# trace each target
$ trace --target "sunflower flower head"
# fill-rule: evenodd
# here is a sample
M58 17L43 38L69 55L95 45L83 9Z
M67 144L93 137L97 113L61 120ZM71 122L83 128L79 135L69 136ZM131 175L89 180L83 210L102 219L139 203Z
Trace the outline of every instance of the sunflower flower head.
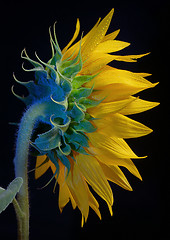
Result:
M106 201L112 216L113 195L108 180L117 184L123 188L131 191L132 189L128 181L119 166L126 167L132 174L141 179L140 174L131 159L140 158L133 152L124 139L140 137L149 134L152 130L144 125L129 118L126 116L148 110L158 105L157 103L141 100L139 97L131 96L143 90L157 86L144 78L150 75L146 73L136 73L125 70L117 69L108 65L111 61L135 62L146 54L121 56L114 53L131 45L126 42L115 40L119 32L119 30L106 35L114 10L112 9L106 17L101 21L99 20L90 32L73 45L80 31L80 23L77 19L76 29L72 39L62 51L61 50L57 41L54 24L54 38L50 30L50 39L52 51L52 57L47 63L43 62L36 53L37 61L30 59L25 49L22 52L21 57L29 62L33 65L33 69L28 69L22 68L26 71L31 71L35 72L35 81L21 82L14 77L17 82L23 85L28 89L29 95L26 97L21 97L15 94L13 90L14 95L23 101L28 107L36 103L48 103L48 107L44 115L37 120L31 142L32 147L37 156L35 175L36 179L43 175L49 167L52 169L53 175L48 184L55 178L55 185L59 183L59 208L61 212L66 204L71 200L73 208L77 206L80 210L82 215L82 226L87 219L90 206L101 219L99 205L89 188L89 184L97 194Z

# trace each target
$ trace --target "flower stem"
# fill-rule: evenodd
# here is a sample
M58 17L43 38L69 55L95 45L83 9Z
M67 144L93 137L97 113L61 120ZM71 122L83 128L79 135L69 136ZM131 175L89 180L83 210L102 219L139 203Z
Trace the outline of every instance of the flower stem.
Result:
M22 212L22 216L16 212L16 214L18 221L18 240L28 240L29 238L29 205L28 184L28 177L27 173L28 161L28 156L30 141L33 129L34 129L34 125L37 119L45 114L45 110L47 106L47 103L37 103L33 105L31 105L31 106L24 114L21 120L18 133L16 145L16 152L14 160L15 172L15 176L18 177L22 177L23 179L23 184L17 196L18 206L15 207L19 208Z
M17 200L15 199L17 198L14 198L12 203L13 203L14 208L16 213L18 225L18 238L22 230L22 225L23 219L25 216L25 215L22 211L19 205Z

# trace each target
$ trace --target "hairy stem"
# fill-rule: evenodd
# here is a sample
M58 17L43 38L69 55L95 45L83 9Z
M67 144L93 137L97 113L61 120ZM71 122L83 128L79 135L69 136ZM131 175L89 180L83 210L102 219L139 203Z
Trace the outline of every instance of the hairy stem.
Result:
M27 173L28 161L28 156L30 141L33 129L34 129L34 125L37 119L45 114L45 110L47 106L47 103L37 103L33 105L24 113L24 114L21 120L18 133L16 145L16 152L14 160L15 170L15 176L18 177L22 177L23 179L23 184L18 194L17 198L19 206L22 212L22 217L16 211L16 215L18 220L18 239L21 240L28 240L29 238L29 206L28 185L28 177Z
M19 205L17 200L15 199L17 198L14 198L12 203L13 203L14 208L16 213L18 225L18 236L22 235L20 234L22 231L22 226L23 220L25 216L25 215L22 211Z

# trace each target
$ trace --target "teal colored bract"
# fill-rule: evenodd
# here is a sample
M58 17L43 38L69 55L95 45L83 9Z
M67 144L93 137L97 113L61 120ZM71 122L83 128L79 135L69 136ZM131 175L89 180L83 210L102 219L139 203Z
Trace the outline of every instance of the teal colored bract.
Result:
M39 118L36 124L34 133L32 137L32 144L38 155L42 155L46 154L47 158L44 163L51 160L56 167L56 171L54 176L57 176L59 172L58 158L68 168L67 175L70 170L70 163L67 157L69 155L74 159L72 151L84 154L88 154L83 147L88 148L88 139L86 133L94 132L96 129L89 120L93 118L86 112L86 108L97 106L101 101L92 100L88 98L94 89L83 87L83 84L93 79L95 76L76 75L81 71L83 65L81 57L81 45L78 54L75 58L71 57L69 59L63 60L63 56L58 44L54 30L54 41L50 33L50 38L52 49L52 57L46 64L36 55L38 61L34 61L28 57L25 48L22 52L21 57L26 60L27 60L33 65L32 69L27 70L23 67L25 71L35 71L35 81L21 82L14 77L17 82L23 85L28 89L29 95L26 97L21 97L15 94L13 90L14 95L21 99L29 108L32 104L39 103L48 102L49 107L46 111L45 116Z

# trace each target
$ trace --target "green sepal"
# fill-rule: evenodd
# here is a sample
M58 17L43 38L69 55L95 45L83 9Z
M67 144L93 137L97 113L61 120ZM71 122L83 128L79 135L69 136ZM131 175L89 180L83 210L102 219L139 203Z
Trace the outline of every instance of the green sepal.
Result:
M58 70L61 74L62 75L67 78L71 79L75 77L77 74L77 73L81 71L83 63L82 62L81 53L81 49L80 49L78 54L76 58L72 60L68 61L68 63L64 61L63 63L59 64L58 69Z
M69 173L70 172L71 166L69 159L64 155L60 153L61 152L57 150L57 155L60 160L64 165L67 169L67 177Z
M77 152L85 155L89 155L82 146L79 145L81 144L79 144L75 142L70 144L73 150ZM76 161L76 160L75 159L75 161Z
M68 67L69 67L76 64L78 61L80 57L79 54L73 59L72 60L68 60L68 58L64 60L59 64L59 68L61 71Z
M59 149L62 154L67 156L71 153L71 149L70 145L66 144L65 145L59 146Z
M62 54L57 50L53 57L50 59L49 63L50 65L54 65L55 66L57 62L59 62L61 60L62 56ZM56 51L56 48L55 49Z
M79 103L84 105L86 108L86 109L97 106L98 105L103 101L103 99L101 100L94 100L86 98L81 98L79 101Z
M72 78L77 75L78 71L79 73L80 71L82 67L82 66L81 62L77 64L66 68L62 71L61 70L61 74L68 78Z
M70 145L66 143L64 135L61 137L61 145L59 147L60 152L64 155L68 156L71 152L71 148Z
M38 57L37 53L35 53L36 56L39 61L44 65L45 65L46 68L44 69L49 71L48 72L53 80L56 81L58 80L58 74L56 70L54 68L55 66L49 64L44 62Z
M77 133L75 130L70 128L68 132L65 133L65 137L67 138L68 143L73 143L75 142L79 144L84 147L89 147L88 140L88 138L82 133Z
M73 127L76 131L80 131L88 133L92 133L92 132L96 131L96 127L93 126L89 121L84 119L85 120L83 120L79 123L78 124L74 124L74 127Z
M61 117L55 117L55 113L50 119L50 122L54 125L56 129L60 129L62 132L62 133L66 132L68 128L71 121L70 117L67 117L66 115L66 119L64 119ZM66 121L66 123L63 122Z
M33 144L35 144L38 148L39 149L42 151L48 151L54 149L60 145L61 141L61 137L59 133L59 128L55 127L52 128L52 129L42 134L39 134L37 139L36 137L36 139Z
M0 213L6 209L11 202L12 202L16 195L19 191L23 183L23 179L20 177L18 177L14 179L9 185L5 191L5 189L0 187Z
M76 89L80 87L85 83L91 81L94 77L95 79L96 75L80 75L82 76L78 76L74 77L73 82L72 80L72 85L73 89Z
M54 151L48 151L47 154L48 157L55 166L59 174L59 166L58 162L57 155Z
M54 37L55 41L53 40L51 32L51 29L49 29L50 39L52 50L52 57L49 62L49 64L51 64L55 66L56 66L56 63L60 61L62 58L62 53L57 40L55 29L55 25L54 23L53 29L54 33ZM55 52L54 54L54 50L55 48Z
M43 71L43 66L38 62L31 59L29 57L26 52L26 49L23 49L21 53L21 58L28 60L35 68L41 68ZM25 57L24 55L25 53Z
M72 121L79 122L84 119L85 115L86 114L82 111L81 106L80 108L76 102L73 107L68 113L68 114L72 119Z
M72 90L72 86L71 82L65 79L62 79L61 77L61 81L60 85L64 92L65 92L66 96L68 96Z
M73 89L69 97L71 100L71 98L74 99L78 100L82 98L86 98L86 97L90 96L91 92L92 94L93 88L85 88L83 87L78 89Z

